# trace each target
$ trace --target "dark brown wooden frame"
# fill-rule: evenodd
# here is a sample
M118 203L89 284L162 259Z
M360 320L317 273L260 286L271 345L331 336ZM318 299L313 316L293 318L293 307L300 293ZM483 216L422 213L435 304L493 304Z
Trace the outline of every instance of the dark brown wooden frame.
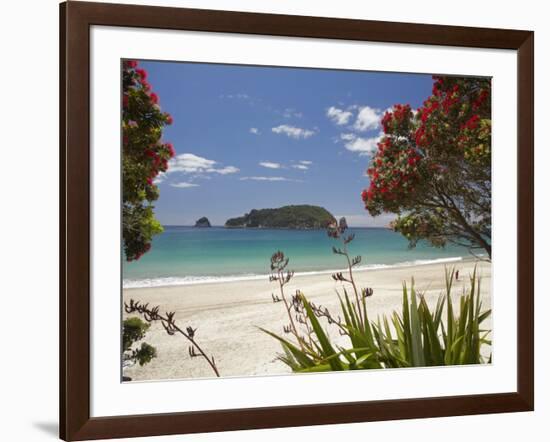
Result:
M312 425L534 410L534 181L533 177L534 139L534 32L526 31L460 27L324 18L81 2L70 2L60 5L60 257L60 437L66 440L78 440ZM507 49L516 50L518 55L518 202L517 210L518 270L517 304L518 310L517 391L477 395L296 406L90 418L90 310L89 299L90 233L89 104L89 29L93 25L151 28L367 41Z

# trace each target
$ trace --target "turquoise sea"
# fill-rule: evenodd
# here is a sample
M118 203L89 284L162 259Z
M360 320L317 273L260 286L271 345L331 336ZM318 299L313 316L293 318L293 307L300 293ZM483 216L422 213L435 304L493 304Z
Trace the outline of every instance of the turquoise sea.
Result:
M308 272L327 272L342 268L342 257L332 254L331 247L339 244L336 240L329 238L324 230L312 230L226 229L222 227L202 228L174 226L166 226L163 233L155 237L151 250L138 261L123 264L123 284L124 288L190 284L209 281L222 280L255 279L268 274L271 255L279 249L290 258L289 268L299 273ZM349 245L350 253L362 256L361 267L376 268L389 266L425 263L433 261L450 261L470 256L466 249L455 246L438 249L421 243L415 249L408 249L406 238L390 230L379 228L350 228L347 232L355 234L355 240Z

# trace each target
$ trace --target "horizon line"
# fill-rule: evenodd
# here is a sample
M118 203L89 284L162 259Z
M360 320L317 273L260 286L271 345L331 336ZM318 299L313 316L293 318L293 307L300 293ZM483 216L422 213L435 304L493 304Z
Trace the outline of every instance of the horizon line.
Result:
M349 228L363 228L384 229L389 229L389 226L355 226L349 225ZM195 227L197 226L190 224L160 224L164 227ZM323 230L323 228L315 229L298 229L282 228L276 229L278 228L273 228L270 230ZM206 229L216 227L221 227L225 228L225 225L213 225L212 223L211 227L196 227L200 229ZM246 227L232 227L229 229L247 229ZM259 228L249 227L248 229L263 229L267 230L270 228Z

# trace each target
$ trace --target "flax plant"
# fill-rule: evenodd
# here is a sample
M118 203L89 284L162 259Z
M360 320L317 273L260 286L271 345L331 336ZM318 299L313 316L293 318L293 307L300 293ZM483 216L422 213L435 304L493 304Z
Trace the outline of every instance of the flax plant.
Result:
M148 303L144 304L138 301L131 300L124 305L126 313L139 313L149 323L156 321L160 322L167 334L171 336L179 334L185 338L191 344L187 347L190 358L203 358L208 364L217 377L221 376L213 356L209 356L198 343L196 339L196 333L197 329L189 326L184 329L180 328L176 323L175 316L175 312L166 312L164 316L160 312L160 306L150 307Z
M278 357L295 372L312 372L472 364L490 363L492 357L484 358L481 350L483 345L491 345L490 330L482 329L481 324L491 315L491 310L483 310L480 294L480 280L474 268L468 290L464 288L455 313L452 300L453 280L454 269L445 270L445 292L440 295L434 308L430 309L423 295L416 292L413 278L409 288L404 282L401 309L388 316L383 315L373 322L368 316L367 299L374 294L371 288L360 289L353 276L353 269L361 261L360 257L350 258L347 246L354 239L353 235L344 236L347 226L343 218L338 225L329 226L328 235L342 242L342 248L333 247L333 253L343 256L347 264L347 274L335 273L331 278L352 287L351 297L344 286L343 296L339 296L341 316L336 317L328 310L309 301L299 290L288 304L282 287L292 278L293 272L287 272L283 285L278 277L270 279L279 281L281 298L272 294L274 302L284 301L291 324L284 327L285 333L290 333L295 339L288 339L270 331L261 329L281 343L284 353ZM346 345L337 345L323 328L318 318L325 318L330 326L337 327L340 335L345 336ZM285 270L289 261L282 252L277 252L277 256L283 260ZM300 335L292 314L305 331L305 335Z

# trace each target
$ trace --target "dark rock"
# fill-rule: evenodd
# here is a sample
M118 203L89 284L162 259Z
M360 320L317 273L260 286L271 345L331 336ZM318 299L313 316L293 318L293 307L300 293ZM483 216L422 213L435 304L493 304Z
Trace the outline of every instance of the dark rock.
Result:
M205 227L211 227L211 225L207 217L201 217L200 219L196 221L195 226L196 227L204 228Z

